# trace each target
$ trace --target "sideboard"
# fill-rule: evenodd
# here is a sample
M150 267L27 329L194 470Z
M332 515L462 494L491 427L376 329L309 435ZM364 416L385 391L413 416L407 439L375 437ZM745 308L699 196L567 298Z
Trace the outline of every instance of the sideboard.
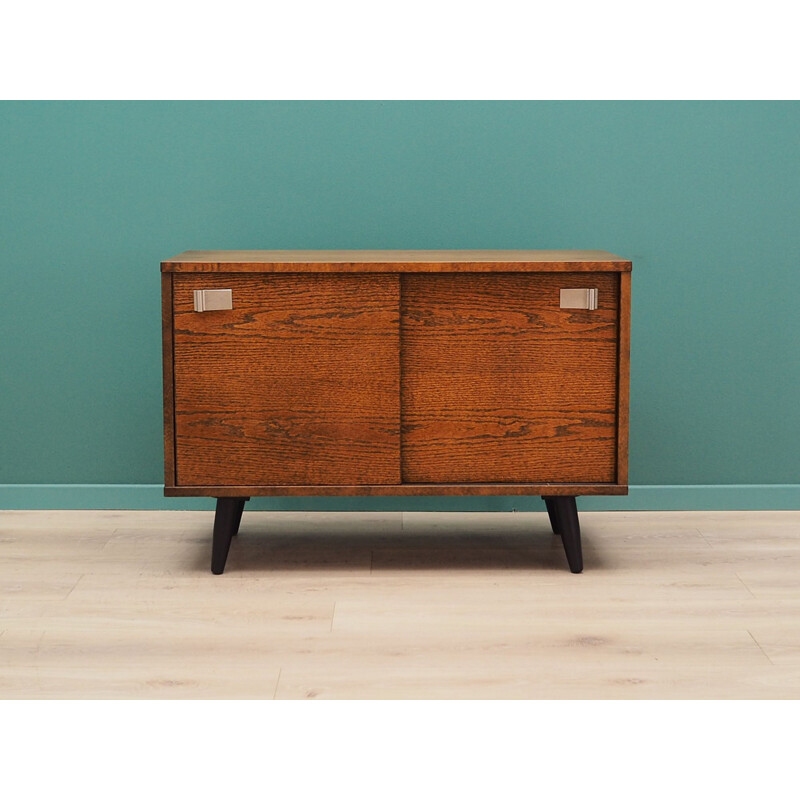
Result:
M482 250L260 251L188 251L162 262L165 495L216 497L211 569L221 574L246 501L252 496L537 495L544 498L553 531L561 537L571 572L583 569L576 496L627 494L630 287L631 262L602 251Z

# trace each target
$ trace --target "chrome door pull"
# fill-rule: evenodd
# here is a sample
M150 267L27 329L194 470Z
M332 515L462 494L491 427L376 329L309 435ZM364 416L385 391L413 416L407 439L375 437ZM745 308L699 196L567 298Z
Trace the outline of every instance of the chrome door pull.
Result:
M198 312L218 310L227 310L232 309L232 290L228 289L216 289L214 290L194 290L194 311Z
M560 289L560 308L596 310L598 306L598 288L581 288L577 289Z

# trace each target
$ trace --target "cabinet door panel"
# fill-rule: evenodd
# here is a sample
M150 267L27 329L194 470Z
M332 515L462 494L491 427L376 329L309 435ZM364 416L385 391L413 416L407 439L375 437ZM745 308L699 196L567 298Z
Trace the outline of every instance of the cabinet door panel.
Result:
M402 473L404 481L424 483L537 482L573 483L614 482L616 478L616 419L619 280L615 273L501 274L404 275L402 279L401 342ZM561 288L598 288L597 310L560 309Z
M176 482L179 486L359 484L399 483L400 476L399 435L399 276L391 275L203 274L174 275L174 369ZM194 312L194 289L232 289L233 310Z

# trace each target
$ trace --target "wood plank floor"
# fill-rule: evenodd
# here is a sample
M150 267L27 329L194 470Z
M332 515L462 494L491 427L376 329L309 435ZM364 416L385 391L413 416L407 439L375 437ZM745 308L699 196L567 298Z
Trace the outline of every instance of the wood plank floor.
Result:
M0 511L0 698L370 698L628 698L800 698L800 511L581 513L586 570L582 575L569 574L560 541L549 532L546 513L245 513L223 576L209 574L211 512L61 511Z

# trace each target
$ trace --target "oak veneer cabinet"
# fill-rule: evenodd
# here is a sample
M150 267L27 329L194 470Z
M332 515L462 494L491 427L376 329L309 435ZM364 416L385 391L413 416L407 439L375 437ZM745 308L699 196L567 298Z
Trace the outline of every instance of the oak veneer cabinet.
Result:
M246 501L253 495L539 495L544 497L554 532L561 535L571 571L583 569L576 496L627 493L630 261L602 251L188 251L162 263L164 369L165 495L217 497L212 547L212 573L221 574Z

